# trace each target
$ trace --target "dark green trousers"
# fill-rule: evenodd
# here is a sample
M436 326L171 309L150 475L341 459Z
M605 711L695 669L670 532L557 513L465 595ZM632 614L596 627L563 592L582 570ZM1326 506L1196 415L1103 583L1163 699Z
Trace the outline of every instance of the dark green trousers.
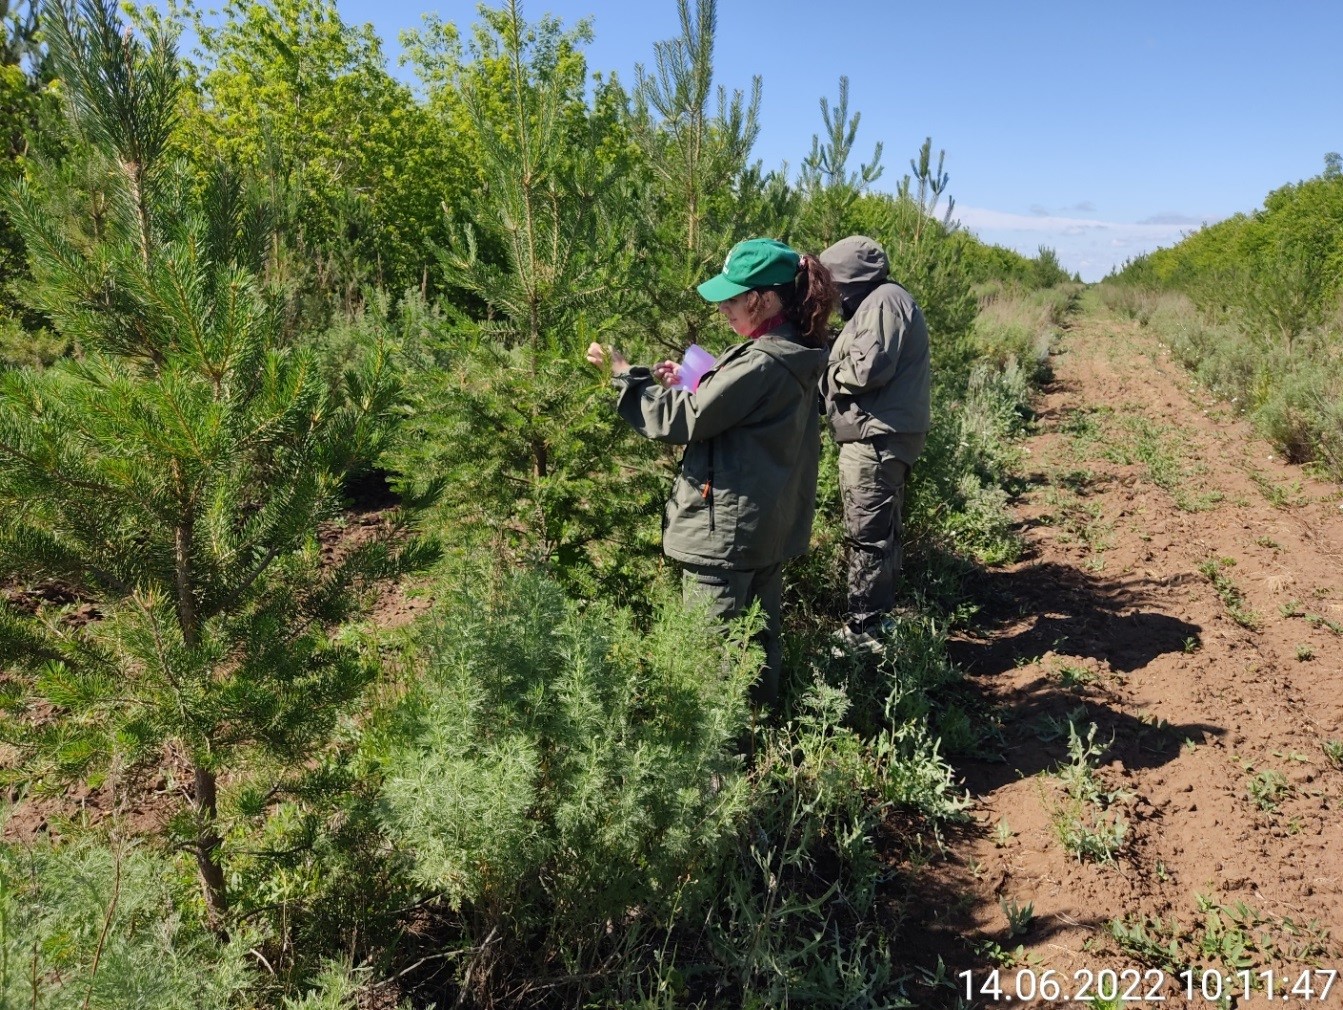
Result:
M774 705L778 699L782 655L781 626L782 563L778 563L761 569L742 571L707 566L685 565L683 573L683 597L688 604L702 599L708 601L711 615L724 623L744 613L758 599L767 624L757 639L765 651L765 664L752 690L751 699L757 705Z
M871 622L890 612L903 568L903 512L906 480L912 463L922 449L926 435L891 434L839 445L838 475L843 503L843 520L848 558L847 584L849 620L856 623Z

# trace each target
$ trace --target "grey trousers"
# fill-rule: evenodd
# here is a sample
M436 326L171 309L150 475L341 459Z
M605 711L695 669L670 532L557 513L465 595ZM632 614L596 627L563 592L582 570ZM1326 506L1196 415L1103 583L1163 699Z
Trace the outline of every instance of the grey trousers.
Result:
M903 567L903 512L906 480L913 460L921 451L926 435L881 435L861 441L840 443L838 469L848 561L847 581L849 621L856 623L870 622L890 612Z
M708 599L711 616L725 622L743 614L757 598L766 619L766 626L757 639L765 651L765 664L751 691L751 700L758 705L774 705L778 699L782 656L781 625L782 564L778 563L761 569L741 571L707 566L685 565L683 573L683 597L687 603Z

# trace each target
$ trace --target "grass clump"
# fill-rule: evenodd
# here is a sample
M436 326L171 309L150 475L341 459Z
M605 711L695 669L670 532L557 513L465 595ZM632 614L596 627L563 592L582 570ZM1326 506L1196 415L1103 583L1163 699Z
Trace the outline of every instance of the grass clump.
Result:
M1257 631L1261 625L1261 618L1246 606L1247 601L1243 593L1225 572L1236 565L1234 558L1210 558L1199 564L1199 570L1212 584L1228 614L1234 622L1248 630Z

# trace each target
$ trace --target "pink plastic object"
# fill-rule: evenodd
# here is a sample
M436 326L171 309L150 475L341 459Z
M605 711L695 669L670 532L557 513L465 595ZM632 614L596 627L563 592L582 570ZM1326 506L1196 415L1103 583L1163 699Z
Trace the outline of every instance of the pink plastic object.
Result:
M685 352L679 369L679 381L672 388L686 390L692 392L696 390L701 379L716 363L715 357L697 344L692 343Z

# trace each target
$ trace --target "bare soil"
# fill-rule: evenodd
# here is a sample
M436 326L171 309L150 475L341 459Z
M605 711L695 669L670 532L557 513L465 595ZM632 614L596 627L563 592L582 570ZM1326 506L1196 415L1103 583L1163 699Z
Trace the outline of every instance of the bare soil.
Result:
M979 700L987 740L972 759L955 759L973 803L971 824L946 838L945 857L909 871L917 892L904 931L908 962L932 971L941 956L947 982L926 987L928 1006L1044 1006L1060 1004L1107 968L1116 973L1122 1005L1214 1006L1219 981L1228 1006L1343 1006L1343 979L1323 995L1327 969L1343 969L1343 773L1327 744L1343 739L1343 499L1339 487L1286 464L1234 414L1199 390L1149 331L1092 309L1074 320L1051 358L1054 376L1038 405L1038 430L1025 444L1029 486L1014 507L1027 548L1023 560L982 580L976 633L954 641L953 650ZM1080 857L1063 844L1069 828L1098 837L1119 818L1122 841L1110 857ZM1069 761L1069 721L1083 741L1094 723L1094 755L1088 762ZM1115 939L1115 921L1140 927L1151 944ZM1066 782L1069 764L1092 770L1070 794ZM1041 989L1050 969L1061 992ZM1274 971L1274 999L1262 991ZM1098 994L1112 995L1109 975Z

